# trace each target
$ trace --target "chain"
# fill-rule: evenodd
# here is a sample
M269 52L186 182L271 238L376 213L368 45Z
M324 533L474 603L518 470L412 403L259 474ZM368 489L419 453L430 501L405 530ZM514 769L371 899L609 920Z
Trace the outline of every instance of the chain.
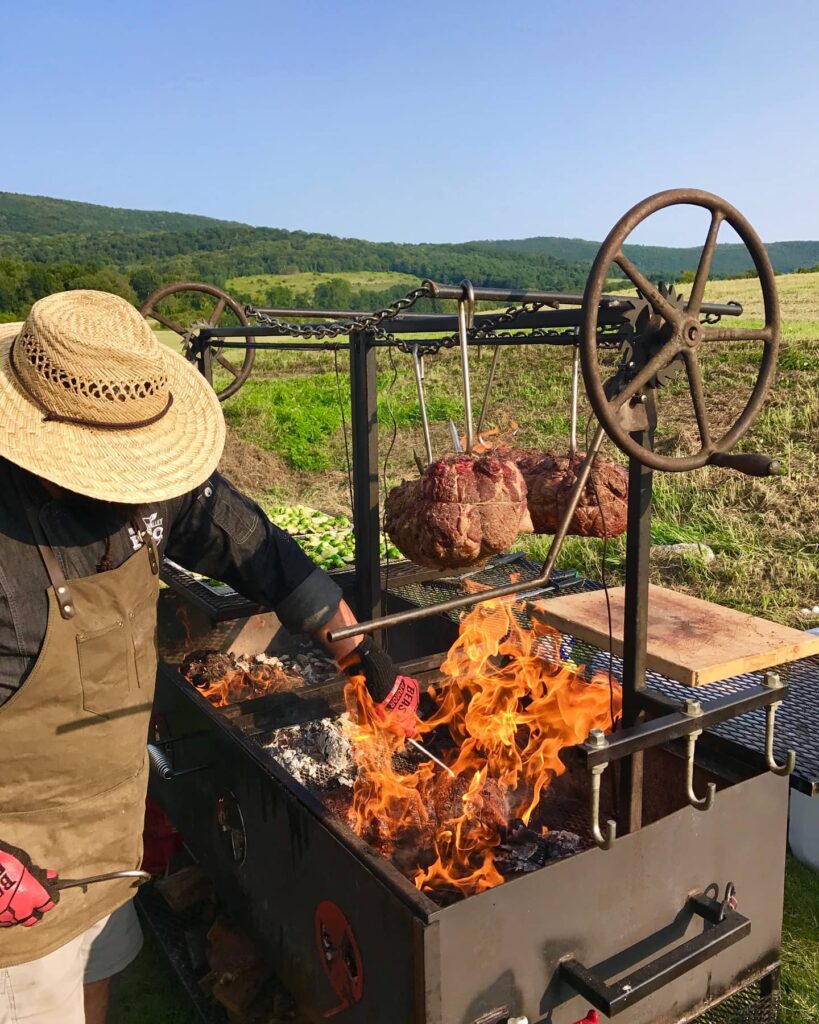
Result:
M364 313L354 319L323 324L297 324L274 317L252 306L245 307L245 314L255 319L259 325L272 327L284 335L298 338L326 340L348 335L353 331L371 330L378 340L387 341L404 353L410 353L417 344L418 355L435 355L441 350L455 347L459 341L457 333L423 344L398 338L381 325L410 308L420 299L434 297L430 282L425 281L420 285L382 309L371 313ZM558 308L557 304L533 300L508 307L502 312L491 314L491 321L470 329L469 338L474 340L540 337L545 338L561 338L573 329L533 328L529 331L503 332L497 328L512 323L525 313L535 313L544 307ZM610 325L599 329L599 335L614 331ZM603 347L615 347L613 342Z
M379 327L384 320L393 319L402 312L412 307L420 298L432 297L432 289L426 281L382 309L347 321L324 324L296 324L273 317L251 306L246 307L245 312L248 317L254 317L260 325L273 327L283 334L293 337L327 339L349 334L354 331L373 330L377 335L393 338Z

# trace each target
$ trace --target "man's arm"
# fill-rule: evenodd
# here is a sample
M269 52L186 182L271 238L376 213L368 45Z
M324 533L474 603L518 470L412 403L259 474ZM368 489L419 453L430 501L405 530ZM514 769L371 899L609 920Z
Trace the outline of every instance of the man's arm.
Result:
M398 675L390 658L367 638L358 636L332 644L327 640L327 632L357 622L336 583L312 562L292 537L272 524L261 509L216 473L213 477L185 500L172 525L166 555L183 566L224 581L248 598L274 610L285 627L295 633L308 632L328 650L348 675L363 674L369 692L385 724L396 731L409 734L414 730L420 685L415 680Z

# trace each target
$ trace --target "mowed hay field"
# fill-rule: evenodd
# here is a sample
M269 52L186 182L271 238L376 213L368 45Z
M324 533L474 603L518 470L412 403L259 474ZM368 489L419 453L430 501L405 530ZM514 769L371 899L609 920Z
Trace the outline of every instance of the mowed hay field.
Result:
M255 302L262 302L270 289L275 286L285 287L293 294L313 294L317 285L332 279L341 279L348 283L354 291L380 291L395 287L397 291L403 288L410 289L420 283L418 278L410 275L393 272L362 271L348 272L341 271L326 274L314 272L304 272L289 274L246 275L228 279L226 283L226 290L231 294L235 292L252 295Z

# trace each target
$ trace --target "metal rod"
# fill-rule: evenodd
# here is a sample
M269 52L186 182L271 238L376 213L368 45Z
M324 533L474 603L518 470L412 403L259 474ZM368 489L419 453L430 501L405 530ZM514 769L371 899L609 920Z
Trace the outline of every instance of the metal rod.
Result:
M55 887L59 890L77 887L83 887L105 881L116 880L124 878L132 878L138 881L138 885L151 880L150 872L135 869L107 873L79 879L56 880Z
M368 634L397 625L421 620L436 614L465 609L489 600L528 592L547 585L583 490L590 474L593 462L605 435L602 427L598 427L586 458L579 468L577 477L569 496L563 518L553 539L541 575L535 580L521 581L422 607L412 608L329 632L327 638L331 644L360 634Z
M480 413L476 429L476 434L480 440L481 434L486 412L487 411L490 394L493 384L497 365L500 353L500 345L495 345L491 364L484 394Z
M377 394L376 353L372 345L372 332L361 331L351 334L350 368L351 376L351 423L354 503L353 514L356 571L355 580L356 614L360 617L377 617L381 612L379 485Z
M626 550L622 694L622 728L630 728L638 722L642 713L639 696L646 684L646 654L647 650L651 513L653 488L653 472L632 457L629 462L629 481ZM638 750L622 764L620 774L620 834L638 831L642 824L643 775L643 752ZM645 448L652 449L656 409L653 390L646 405L646 429L632 433L632 437Z
M480 301L507 302L511 303L534 302L548 304L583 305L584 297L581 293L566 293L516 289L484 287L474 287L474 300ZM426 282L430 287L430 293L433 298L458 300L463 294L462 286L441 285L433 282ZM704 314L731 315L741 316L742 308L739 304L711 304L703 303L700 312ZM633 302L632 296L601 296L600 305L606 307L622 307Z
M458 303L458 327L462 375L462 381L464 400L466 452L471 454L474 446L474 437L468 348L469 344L468 331L468 300L463 294Z
M460 438L459 433L455 424L451 419L448 424L453 445L453 448L456 453L461 453L463 449Z
M427 464L430 464L433 460L432 446L424 392L424 376L422 358L418 353L418 348L417 344L412 347L412 353L416 384L418 394L421 419L427 458Z
M571 407L570 430L570 440L569 447L571 456L574 457L577 450L577 433L578 411L579 381L579 370L580 366L579 355L579 346L576 342L573 351L571 387Z
M413 746L427 758L435 763L445 770L453 778L457 777L452 769L413 738L407 736L407 742Z
M371 316L371 311L311 308L267 307L246 306L245 311L246 316L264 315L276 317L310 318L359 319ZM446 317L445 313L434 313L405 311L401 316L410 317Z

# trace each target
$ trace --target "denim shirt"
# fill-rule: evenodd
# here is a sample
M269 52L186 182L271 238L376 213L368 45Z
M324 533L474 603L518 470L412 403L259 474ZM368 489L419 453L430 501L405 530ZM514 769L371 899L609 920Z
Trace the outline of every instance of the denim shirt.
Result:
M275 611L285 626L294 632L313 632L325 624L337 609L342 593L336 584L303 552L291 537L271 523L261 509L217 473L197 489L179 498L139 507L136 511L153 536L162 554L182 566L223 581L249 599ZM20 498L20 489L36 509L45 535L68 580L92 575L102 568L117 568L141 546L130 524L132 509L71 495L55 500L35 477L0 458L0 706L23 684L42 647L47 625L49 581Z

